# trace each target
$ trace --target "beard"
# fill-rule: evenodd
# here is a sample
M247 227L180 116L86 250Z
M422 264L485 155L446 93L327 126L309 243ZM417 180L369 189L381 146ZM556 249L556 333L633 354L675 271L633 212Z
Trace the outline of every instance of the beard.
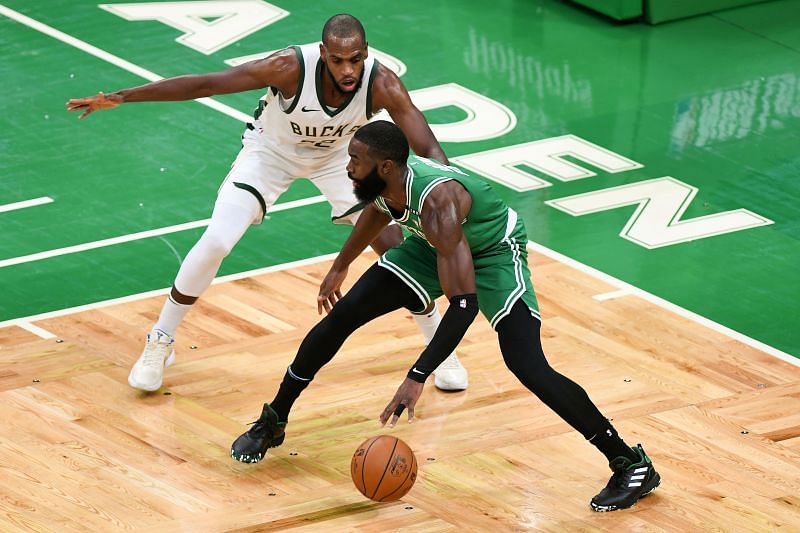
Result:
M376 166L364 179L357 181L353 180L354 186L354 194L359 201L365 203L371 203L375 201L380 194L386 187L386 183L379 176ZM347 173L351 180L353 179L351 174Z
M326 67L325 69L336 91L337 91L341 94L349 94L357 92L361 88L363 75L357 78L357 82L353 89L349 90L349 91L342 88L334 77L330 70Z

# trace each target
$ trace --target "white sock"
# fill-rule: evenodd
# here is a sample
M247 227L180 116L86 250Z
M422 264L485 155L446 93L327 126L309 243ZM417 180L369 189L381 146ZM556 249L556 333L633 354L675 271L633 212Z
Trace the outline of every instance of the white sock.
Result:
M430 343L441 321L441 316L435 302L434 307L429 313L423 314L411 314L424 337L426 346Z
M430 343L441 321L441 315L435 303L433 308L428 314L412 314L413 317L424 337L426 346ZM449 355L454 355L455 351Z
M186 305L177 303L169 296L165 302L158 320L152 330L158 330L174 338L177 328L184 318L186 314L192 307L192 305Z
M437 306L434 302L433 310L426 314L412 314L413 317L424 337L426 346L430 343L441 321L441 316ZM455 352L454 352L449 355L454 356Z

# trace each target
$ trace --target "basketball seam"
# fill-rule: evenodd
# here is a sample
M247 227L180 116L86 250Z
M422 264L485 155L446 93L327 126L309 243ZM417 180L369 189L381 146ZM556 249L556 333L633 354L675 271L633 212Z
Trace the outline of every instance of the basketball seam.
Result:
M373 440L368 447L365 452L362 462L361 470L362 476L362 486L364 487L364 491L365 495L367 490L365 477L366 461L369 452L371 448L382 436ZM376 490L377 492L377 487Z
M381 498L379 501L384 501L388 497L397 492L400 488L404 486L414 468L413 468L416 463L416 458L412 451L411 455L412 459L412 463L407 473L407 475L403 482L398 485L395 490Z
M384 471L373 492L372 496L370 496L370 499L374 499L374 497L378 490L385 476L385 474L388 469L394 455L395 451L397 447L398 439L395 438L394 446L390 454L389 459L386 464ZM365 459L366 462L366 456Z

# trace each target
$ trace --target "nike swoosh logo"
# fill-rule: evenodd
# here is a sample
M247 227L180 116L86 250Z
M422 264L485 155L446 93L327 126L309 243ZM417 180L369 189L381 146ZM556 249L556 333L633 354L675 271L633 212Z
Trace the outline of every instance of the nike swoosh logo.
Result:
M309 112L322 111L319 109L307 109L304 105L301 109L302 112Z
M413 369L412 367L412 372L420 374L424 374L425 373L418 370L414 367Z

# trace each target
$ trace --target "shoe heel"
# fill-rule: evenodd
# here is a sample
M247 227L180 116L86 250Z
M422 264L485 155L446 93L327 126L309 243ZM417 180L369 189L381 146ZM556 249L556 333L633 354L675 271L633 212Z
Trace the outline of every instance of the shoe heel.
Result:
M269 447L272 448L282 445L285 439L285 433L278 438L272 441Z
M661 480L660 475L656 472L653 479L652 485L649 489L642 493L643 494L639 497L641 498L653 492L660 484Z

